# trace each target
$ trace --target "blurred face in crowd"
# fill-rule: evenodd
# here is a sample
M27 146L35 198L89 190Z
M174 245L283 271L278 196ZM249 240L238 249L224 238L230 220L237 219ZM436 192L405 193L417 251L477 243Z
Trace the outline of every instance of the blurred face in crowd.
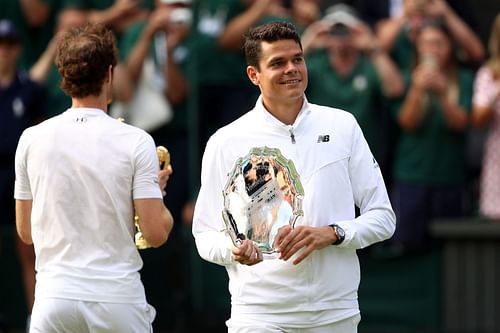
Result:
M3 37L0 41L0 73L3 73L7 71L12 71L16 67L16 63L21 51L21 46L19 42L8 39L3 39Z
M355 49L353 37L353 33L350 27L346 25L342 24L336 24L330 29L329 46L331 52L340 57L344 57L352 54Z
M258 68L250 65L247 69L247 73L252 83L259 86L263 96L267 100L281 101L288 103L294 100L303 98L303 94L307 86L308 80L306 66L302 49L298 43L290 39L276 41L271 43L265 42L261 42L261 50L259 64Z
M436 62L439 67L445 67L449 62L451 58L452 49L452 45L448 35L437 27L424 27L420 32L418 36L416 41L417 51L420 59L427 57L432 57Z

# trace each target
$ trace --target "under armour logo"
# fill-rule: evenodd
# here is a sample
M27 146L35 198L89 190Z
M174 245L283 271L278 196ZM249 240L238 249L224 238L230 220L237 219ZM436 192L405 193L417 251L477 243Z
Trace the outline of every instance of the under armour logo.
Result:
M74 118L74 121L78 123L83 123L87 122L87 118L85 117L78 117Z
M317 141L317 143L328 142L330 141L329 135L319 135Z

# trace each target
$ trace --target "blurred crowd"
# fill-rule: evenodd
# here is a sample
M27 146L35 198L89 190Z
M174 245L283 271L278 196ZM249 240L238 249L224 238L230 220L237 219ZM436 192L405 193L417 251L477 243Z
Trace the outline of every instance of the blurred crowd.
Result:
M157 144L166 146L171 154L174 173L169 182L166 200L177 225L189 226L198 187L201 157L206 140L220 127L232 121L253 107L259 92L246 77L246 64L242 50L243 34L252 26L276 20L292 21L301 35L309 76L309 83L306 95L310 102L343 109L353 113L360 125L384 176L397 215L398 229L387 247L393 251L422 250L431 242L427 226L436 219L462 217L479 217L494 221L500 219L500 112L500 6L485 46L473 27L467 1L421 0L378 1L286 0L2 0L0 15L0 200L2 207L2 224L14 224L13 189L14 176L13 163L18 138L24 128L61 113L71 106L71 100L58 86L60 77L54 64L55 49L58 39L65 30L91 22L103 23L115 32L121 60L114 70L114 99L109 113L149 132ZM487 133L480 170L473 169L466 153L472 127L483 128ZM33 303L34 261L33 249L19 243L18 251L25 281L28 308Z

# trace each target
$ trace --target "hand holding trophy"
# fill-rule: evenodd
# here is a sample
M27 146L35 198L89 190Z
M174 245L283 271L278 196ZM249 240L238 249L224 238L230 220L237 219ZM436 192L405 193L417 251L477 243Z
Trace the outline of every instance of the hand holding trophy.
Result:
M151 246L144 238L140 228L139 222L140 218L136 213L134 217L134 222L136 229L135 237L135 241L136 247L140 250L150 248ZM159 162L160 170L165 170L170 164L170 154L168 150L163 146L158 146L156 150L158 156Z

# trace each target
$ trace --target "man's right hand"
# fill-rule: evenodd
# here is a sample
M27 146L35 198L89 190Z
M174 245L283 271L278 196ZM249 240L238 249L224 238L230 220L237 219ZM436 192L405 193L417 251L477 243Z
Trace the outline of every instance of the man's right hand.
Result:
M248 240L243 240L239 247L233 247L232 252L235 260L241 264L247 265L251 266L263 261L262 252L258 248L252 241Z
M170 176L173 172L171 165L169 165L165 168L160 170L158 174L159 183L163 196L167 195L165 189Z

